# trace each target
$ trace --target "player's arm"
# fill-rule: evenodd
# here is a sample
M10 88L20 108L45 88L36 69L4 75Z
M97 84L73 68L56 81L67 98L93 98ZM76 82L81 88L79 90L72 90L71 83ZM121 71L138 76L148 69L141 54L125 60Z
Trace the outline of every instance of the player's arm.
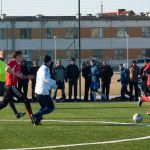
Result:
M13 71L11 67L7 65L6 68L6 72L10 73L11 74L20 78L22 78L22 74L17 73Z

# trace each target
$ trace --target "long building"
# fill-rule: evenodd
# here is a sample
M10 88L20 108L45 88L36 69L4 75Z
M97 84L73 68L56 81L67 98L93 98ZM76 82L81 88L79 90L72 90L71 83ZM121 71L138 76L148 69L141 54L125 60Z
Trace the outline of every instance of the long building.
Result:
M8 16L0 20L0 48L5 50L9 54L13 51L18 50L22 50L28 59L32 60L37 58L41 59L44 54L46 53L50 54L54 59L55 55L55 49L57 52L57 59L67 59L71 57L75 57L78 58L78 18L75 16L41 16L25 16L17 17ZM142 16L98 16L100 17L90 15L88 16L81 16L81 58L86 59L92 56L102 60L106 59L109 60L125 61L127 57L127 50L129 53L129 59L135 59L141 57L150 57L150 17ZM11 57L11 55L8 56Z

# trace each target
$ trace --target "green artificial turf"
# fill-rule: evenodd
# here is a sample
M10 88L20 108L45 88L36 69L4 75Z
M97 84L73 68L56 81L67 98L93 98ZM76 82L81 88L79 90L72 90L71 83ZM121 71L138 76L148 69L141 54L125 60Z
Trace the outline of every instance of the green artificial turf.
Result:
M4 121L0 121L0 149L26 148L35 147L39 147L59 145L63 145L85 143L90 143L108 141L112 141L116 140L137 138L146 136L150 136L150 127L148 126L125 125L111 124L96 122L92 122L92 121L101 121L118 122L133 123L132 116L136 113L141 113L143 117L143 121L140 123L145 124L150 123L150 117L146 115L146 112L149 107L150 103L144 103L142 109L138 107L137 103L133 102L128 102L116 103L118 102L110 103L97 103L60 103L56 104L56 110L51 114L44 116L44 120L56 120L87 121L91 121L91 122L43 122L41 126L35 126L31 125L30 121L24 121L28 119L28 115L21 119L22 121L19 122L14 121L10 122ZM117 143L112 144L96 145L92 145L63 148L55 148L62 150L121 150L150 150L150 139L146 139L148 140L133 141ZM17 120L9 107L8 107L0 111L0 120ZM16 104L18 110L24 112L25 109L23 104ZM32 104L33 110L35 112L38 110L39 106L38 104Z

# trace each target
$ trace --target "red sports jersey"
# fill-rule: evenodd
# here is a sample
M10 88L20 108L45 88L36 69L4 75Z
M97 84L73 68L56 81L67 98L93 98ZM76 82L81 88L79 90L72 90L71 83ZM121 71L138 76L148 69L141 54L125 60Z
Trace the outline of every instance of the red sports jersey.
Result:
M5 85L8 86L17 86L18 79L19 78L7 72L6 75L6 81ZM16 73L20 74L21 71L20 64L17 63L16 60L12 60L6 65L8 66Z
M150 63L148 63L144 69L145 72L150 71ZM148 74L147 85L150 86L150 74Z

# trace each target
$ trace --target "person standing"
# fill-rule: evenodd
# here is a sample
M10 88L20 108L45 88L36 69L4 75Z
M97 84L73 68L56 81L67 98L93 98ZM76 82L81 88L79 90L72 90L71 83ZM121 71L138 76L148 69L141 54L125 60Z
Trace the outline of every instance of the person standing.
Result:
M54 99L56 99L57 94L57 90L60 89L62 93L62 95L61 100L64 101L65 101L66 98L65 93L65 67L62 65L61 60L58 60L56 64L56 67L54 69L54 79L55 79L58 86L56 90L54 95Z
M121 90L121 100L125 100L126 99L125 94L127 94L131 99L131 95L127 88L127 87L129 83L129 78L130 80L129 75L129 71L123 67L123 64L121 64L119 65L120 75L120 79L116 81L121 82L121 87L122 85Z
M138 77L140 74L140 69L137 65L135 60L133 60L131 66L129 68L130 81L129 84L130 92L130 96L131 94L133 98L134 97L133 94L133 88L134 86L135 94L135 101L138 101L138 94L139 96L138 91L139 91L138 84Z
M91 73L91 68L90 63L88 60L85 65L84 67L83 65L82 74L83 78L84 76L85 82L85 86L84 97L84 101L88 101L89 97L89 91L91 87L91 75L90 77Z
M75 63L75 58L72 58L69 65L67 66L66 71L66 79L68 80L69 88L69 95L68 93L69 97L69 102L71 100L72 96L72 88L74 85L74 99L76 102L77 98L77 84L80 72L78 67Z
M0 96L3 96L4 92L5 81L6 79L6 73L5 68L6 70L6 64L4 60L4 54L3 50L0 50Z
M30 78L31 79L34 77L32 76L26 76L21 73L20 64L21 63L23 59L23 55L21 51L15 51L13 55L13 58L15 59L10 60L6 67L6 76L5 91L3 96L3 100L1 101L0 102L0 110L4 108L9 104L7 103L12 103L13 101L13 97L16 97L17 99L21 99L24 103L27 111L31 120L32 124L35 124L33 116L32 109L30 103L30 102L23 93L19 91L17 87L18 79L19 78L26 79Z
M107 99L105 100L109 100L110 85L112 76L113 76L113 71L111 67L111 66L108 65L106 61L103 61L103 64L101 68L100 67L101 81L102 92L105 96L106 94Z
M49 55L45 55L43 59L43 64L39 69L37 73L36 82L35 92L37 95L37 100L39 103L41 107L39 111L38 112L34 114L34 118L36 125L38 125L40 124L42 119L43 119L43 115L45 115L51 113L54 109L54 104L52 99L50 95L49 94L49 90L53 90L52 89L56 90L57 88L56 81L50 78L50 72L49 67L51 63L51 57Z
M18 81L18 88L21 93L22 89L23 89L24 96L27 97L28 89L28 85L29 79L27 78L28 79L23 79L19 78ZM21 63L21 69L22 75L23 73L26 77L27 76L29 75L29 71L25 60L24 59Z
M34 75L35 78L32 80L31 80L32 94L32 101L35 102L36 100L35 89L36 81L36 77L38 69L39 69L38 60L34 60L36 61L33 61L33 67L31 67L30 74Z

